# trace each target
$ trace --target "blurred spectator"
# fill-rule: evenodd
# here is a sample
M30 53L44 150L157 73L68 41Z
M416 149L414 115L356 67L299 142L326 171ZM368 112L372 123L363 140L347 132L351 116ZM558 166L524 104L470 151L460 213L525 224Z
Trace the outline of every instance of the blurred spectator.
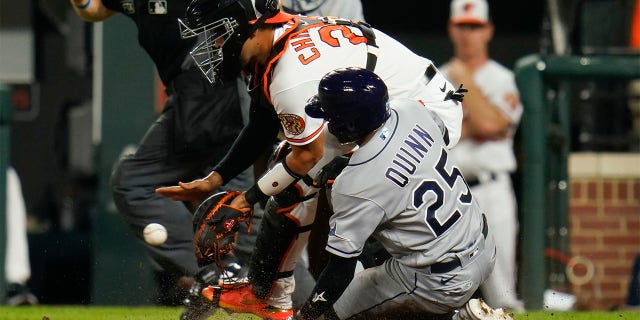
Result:
M517 296L516 284L517 266L516 258L518 226L516 201L510 174L516 170L516 160L513 150L513 137L522 114L522 107L512 71L489 58L488 45L493 36L494 27L489 18L489 9L486 0L452 0L448 30L450 39L453 45L454 55L441 69L454 85L463 84L469 91L464 98L463 105L464 115L461 141L451 152L457 159L461 170L480 206L486 214L490 229L494 231L497 247L496 263L493 273L481 287L482 294L489 305L495 308L505 308L516 311L522 311L524 306Z
M7 191L6 200L6 229L7 235L6 244L5 267L5 275L7 286L5 294L5 304L12 306L25 305L34 305L38 304L38 300L31 292L27 285L27 281L31 278L31 273L27 235L26 219L27 213L20 180L14 168L9 167L7 171L6 186Z

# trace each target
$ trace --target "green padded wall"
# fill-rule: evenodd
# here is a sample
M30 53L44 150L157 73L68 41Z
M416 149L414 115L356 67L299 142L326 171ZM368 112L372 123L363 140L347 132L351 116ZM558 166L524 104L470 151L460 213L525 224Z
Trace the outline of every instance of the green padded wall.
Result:
M98 149L99 182L97 214L93 229L93 274L92 303L102 305L134 305L147 303L155 288L149 262L141 244L130 234L129 229L115 209L109 189L109 178L112 165L126 146L135 146L142 137L146 129L154 119L154 67L147 55L137 42L137 32L132 21L121 15L117 15L103 23L101 38L99 26L95 26L94 39L96 48L102 48L95 58L97 64L101 53L102 57L102 86L97 89L102 90L101 142ZM100 86L100 82L93 85Z

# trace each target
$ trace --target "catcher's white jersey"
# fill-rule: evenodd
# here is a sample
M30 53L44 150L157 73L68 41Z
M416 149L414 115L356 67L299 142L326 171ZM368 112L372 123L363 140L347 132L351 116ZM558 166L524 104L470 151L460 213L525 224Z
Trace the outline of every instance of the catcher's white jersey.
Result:
M361 29L355 26L335 24L312 24L300 29L297 24L300 20L294 19L277 30L274 41L278 41L282 37L287 41L284 49L271 69L268 93L283 126L285 137L292 145L304 145L317 137L323 128L323 120L308 117L304 111L304 107L308 99L316 94L319 81L325 74L338 68L351 67L366 67L368 45ZM369 48L375 51L377 58L374 72L385 81L391 98L410 98L422 101L442 119L449 131L449 147L456 144L460 136L462 116L462 110L460 104L453 100L445 100L447 93L455 89L433 65L431 61L412 52L400 43L380 31L373 29L377 48ZM424 74L430 74L428 79ZM291 32L295 27L297 31Z
M480 89L485 97L493 104L498 107L511 122L511 132L507 138L497 141L480 141L472 139L466 139L460 142L453 151L459 162L461 169L465 175L479 176L487 172L513 172L516 168L516 161L513 149L513 134L519 123L523 110L512 71L492 60L490 60L480 68L473 75L475 83ZM448 70L447 65L441 66L441 71L446 75Z
M441 128L438 124L439 119L419 103L412 100L403 99L391 101L392 109L391 117L376 133L373 138L354 152L348 165L337 178L331 193L334 213L330 220L330 232L326 249L333 254L344 257L354 257L360 254L368 237L373 234L395 259L410 267L425 267L451 257L453 253L463 251L478 240L482 230L481 212L466 183L456 166L452 162L444 145Z

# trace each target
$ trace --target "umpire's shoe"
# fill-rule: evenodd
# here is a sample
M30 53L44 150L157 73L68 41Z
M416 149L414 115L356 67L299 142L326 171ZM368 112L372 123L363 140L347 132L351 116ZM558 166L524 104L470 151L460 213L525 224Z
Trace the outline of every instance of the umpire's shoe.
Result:
M203 287L202 283L196 281L191 288L188 297L184 300L185 309L181 315L179 320L204 320L214 313L218 306L220 295L222 289L218 286L209 286Z
M12 283L7 286L6 293L6 297L5 304L9 306L32 306L38 304L38 300L35 295L33 295L27 286L22 284Z
M222 289L216 285L207 285L212 283L216 283L220 274L216 269L215 265L205 267L195 276L195 280L189 291L187 298L184 301L185 309L181 315L179 320L202 320L206 319L216 311L220 297Z

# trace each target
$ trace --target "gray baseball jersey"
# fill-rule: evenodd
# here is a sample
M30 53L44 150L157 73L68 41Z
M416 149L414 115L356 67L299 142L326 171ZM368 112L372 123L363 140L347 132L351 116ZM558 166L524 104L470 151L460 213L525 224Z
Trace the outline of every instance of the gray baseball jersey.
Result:
M403 99L391 101L392 110L390 119L375 133L373 138L354 152L348 165L337 178L332 191L333 215L330 220L330 231L326 250L341 257L354 257L360 254L368 237L372 234L393 256L384 265L359 272L334 307L340 318L377 309L373 315L396 308L437 313L448 312L464 304L491 271L493 264L494 245L484 223L482 214L464 179L448 154L442 135L444 126L436 115L414 100ZM436 271L433 265L443 265L451 267Z

